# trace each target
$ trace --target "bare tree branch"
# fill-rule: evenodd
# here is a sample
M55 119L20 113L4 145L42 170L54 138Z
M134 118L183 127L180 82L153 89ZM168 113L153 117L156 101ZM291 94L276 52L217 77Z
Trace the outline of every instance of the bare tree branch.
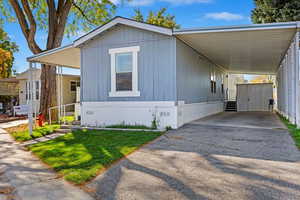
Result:
M81 14L86 20L88 23L93 24L94 24L85 14L83 10L73 1L75 0L72 0L72 4Z
M56 13L55 4L54 0L47 0L48 10L48 32L47 45L47 49L52 49L53 47L54 42L56 33L57 17Z
M62 10L58 14L58 21L55 40L54 41L54 46L56 47L60 46L63 39L66 23L68 16L70 10L72 6L72 2L71 0L67 0L64 5Z
M36 54L41 52L42 51L34 39L36 30L34 28L31 23L32 23L32 17L30 20L30 16L33 17L32 13L29 7L29 5L27 9L26 7L25 9L26 5L25 3L24 9L28 10L27 11L27 13L25 10L26 15L30 15L26 17L31 21L30 22L30 28L29 28L27 20L23 10L20 6L18 1L16 0L9 0L15 12L20 25L22 31L27 41L28 45L32 52ZM34 18L33 20L34 24L35 24ZM32 31L31 29L32 27L33 29Z
M36 23L31 10L29 6L28 1L25 0L21 0L24 10L30 25L29 32L27 38L30 47L31 45L34 50L35 48L35 51L41 52L41 49L40 49L35 41L36 29Z

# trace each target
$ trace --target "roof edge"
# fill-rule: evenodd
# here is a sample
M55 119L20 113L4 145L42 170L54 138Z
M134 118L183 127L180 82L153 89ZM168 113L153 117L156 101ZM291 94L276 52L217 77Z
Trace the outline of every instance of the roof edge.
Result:
M131 19L118 16L111 20L95 29L73 41L74 47L78 47L78 46L95 37L101 33L118 24L121 24L129 26L146 30L162 34L171 36L173 35L173 31L172 29L159 26L137 21L132 19Z
M241 31L258 30L262 30L281 29L293 29L299 28L300 22L295 21L295 22L272 23L262 24L252 24L246 25L226 26L218 26L214 27L198 28L182 29L174 30L173 33L175 35L189 34L202 33L221 32L228 32Z
M48 50L45 51L34 55L29 57L27 57L27 61L30 62L34 62L34 59L36 59L42 56L46 56L45 55L54 53L70 48L74 47L73 46L73 44L70 44L63 46Z

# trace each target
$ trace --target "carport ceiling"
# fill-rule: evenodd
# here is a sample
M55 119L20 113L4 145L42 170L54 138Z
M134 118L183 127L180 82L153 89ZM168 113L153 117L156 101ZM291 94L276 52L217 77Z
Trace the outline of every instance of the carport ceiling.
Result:
M275 74L281 60L289 46L296 32L297 22L294 23L287 23L273 24L227 27L220 27L209 29L190 29L175 31L174 35L179 39L183 41L199 52L212 60L212 61L228 70L229 72L238 73Z

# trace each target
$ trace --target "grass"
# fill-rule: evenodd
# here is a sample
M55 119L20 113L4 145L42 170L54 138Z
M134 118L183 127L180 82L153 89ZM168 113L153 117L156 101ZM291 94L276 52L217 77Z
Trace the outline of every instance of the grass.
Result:
M43 161L59 173L64 176L65 179L76 184L81 184L90 180L115 161L129 154L144 144L156 138L162 134L162 132L125 131L91 130L77 130L49 141L39 143L29 146L29 149Z
M128 129L146 129L144 130L149 129L149 130L153 129L153 128L143 125L131 125L121 124L118 124L114 125L107 126L104 128L113 128Z
M291 135L295 142L295 143L299 150L300 150L300 129L295 125L291 123L284 117L278 114L283 123L285 124L289 131Z
M64 116L66 117L61 117L60 119L63 123L64 121L64 120L68 123L70 123L74 121L75 121L75 116Z
M36 138L42 137L49 134L53 133L56 129L60 128L60 125L45 125L42 127L37 127L33 130L32 137L29 133L28 126L27 124L25 125L21 125L14 127L5 129L14 137L15 140L20 141L27 141Z

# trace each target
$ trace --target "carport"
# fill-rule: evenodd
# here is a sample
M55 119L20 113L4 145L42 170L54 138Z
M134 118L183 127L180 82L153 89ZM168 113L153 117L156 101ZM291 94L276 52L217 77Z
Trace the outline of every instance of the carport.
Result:
M292 122L300 125L300 107L299 82L300 78L299 73L299 32L300 22L289 22L287 23L279 23L239 26L213 27L211 28L185 29L174 31L174 35L211 60L229 73L252 74L265 74L276 75L277 79L276 83L277 91L277 107L278 111Z
M289 22L287 23L279 23L252 25L203 28L172 30L163 29L167 35L174 36L183 41L195 50L206 57L228 73L261 74L270 74L278 76L276 82L278 95L278 111L285 116L292 122L297 123L300 127L300 112L299 105L300 101L299 86L300 77L299 64L299 32L300 22ZM69 45L38 54L27 59L31 63L41 63L74 68L80 68L80 44L81 37ZM99 31L104 31L108 29L115 23L121 23L138 28L143 28L147 29L148 25L120 18L112 21L89 33L92 37ZM162 28L158 27L152 31L160 32Z

